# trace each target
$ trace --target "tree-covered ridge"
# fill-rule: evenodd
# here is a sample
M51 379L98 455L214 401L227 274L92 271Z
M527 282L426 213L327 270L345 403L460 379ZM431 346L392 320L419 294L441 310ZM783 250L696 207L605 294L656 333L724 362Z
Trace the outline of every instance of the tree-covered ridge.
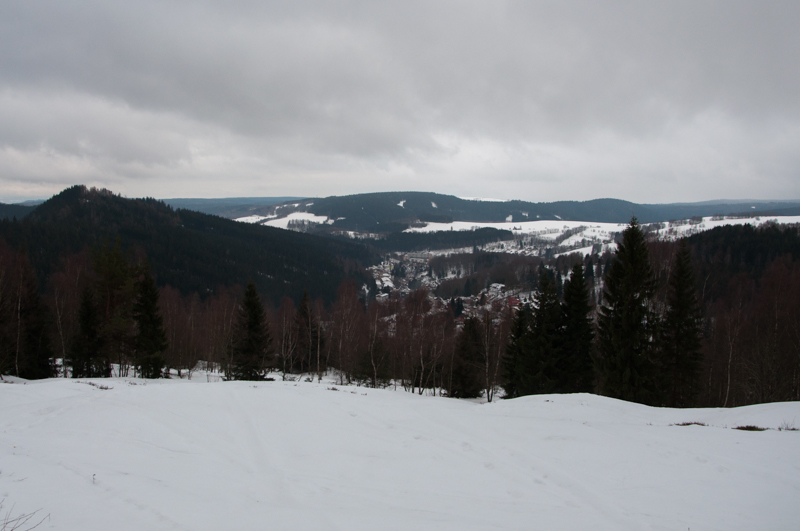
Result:
M280 197L249 197L208 199L204 198L183 198L163 199L163 202L175 209L189 210L234 219L250 215L262 207L293 201L301 200L301 197L282 196Z
M515 200L509 201L483 201L463 199L450 195L422 192L386 192L382 193L336 196L314 200L308 210L317 215L323 215L335 220L334 226L349 230L383 232L387 230L387 224L407 224L416 221L439 222L465 221L484 222L502 222L510 219L515 222L555 219L623 222L630 218L630 212L644 206L613 199L602 199L583 202L567 201L548 203L535 203Z
M35 207L26 205L0 203L0 219L20 219L26 216L33 211Z
M726 203L722 202L667 204L639 204L623 200L606 198L586 201L533 202L520 200L492 201L465 199L454 196L429 192L381 192L289 201L277 206L252 205L243 198L241 206L234 217L253 215L276 215L282 217L296 211L310 212L319 216L326 216L333 223L317 229L322 231L343 230L383 234L399 232L416 222L436 222L449 223L454 221L499 222L511 221L515 223L540 220L565 220L595 222L626 223L633 215L643 223L663 222L675 219L686 219L697 216L752 214L772 212L790 213L800 208L800 202Z
M124 250L146 253L160 285L169 284L184 293L207 293L221 286L243 285L252 278L261 293L273 300L288 296L298 300L305 289L326 300L332 300L337 286L347 278L370 282L361 269L373 260L369 250L358 243L325 238L266 227L238 223L222 218L185 210L176 210L155 199L127 199L106 191L74 186L48 200L22 221L0 221L0 234L12 247L25 247L39 279L47 278L63 256L119 240Z

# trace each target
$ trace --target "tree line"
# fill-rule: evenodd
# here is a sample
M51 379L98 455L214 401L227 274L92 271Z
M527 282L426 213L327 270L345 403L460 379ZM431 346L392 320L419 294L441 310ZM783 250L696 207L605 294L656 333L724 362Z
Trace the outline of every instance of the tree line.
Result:
M732 250L714 250L719 234L678 243L650 241L634 219L622 234L616 253L605 258L573 259L569 270L564 259L526 265L526 277L535 277L531 298L513 306L507 298L435 297L423 289L382 302L371 300L355 281L342 282L331 305L305 294L299 302L284 296L275 307L260 294L256 284L187 295L169 285L158 288L145 256L108 244L65 257L47 280L41 294L25 251L0 242L0 372L31 379L56 376L103 377L113 374L152 378L172 374L189 377L198 366L219 371L228 379L319 378L333 370L341 383L402 387L411 392L440 394L453 397L493 399L500 388L505 398L542 393L591 392L661 407L726 406L800 398L800 270L792 253L758 254L756 269L738 261L736 274L729 274ZM766 237L784 238L791 228L774 235L768 227Z

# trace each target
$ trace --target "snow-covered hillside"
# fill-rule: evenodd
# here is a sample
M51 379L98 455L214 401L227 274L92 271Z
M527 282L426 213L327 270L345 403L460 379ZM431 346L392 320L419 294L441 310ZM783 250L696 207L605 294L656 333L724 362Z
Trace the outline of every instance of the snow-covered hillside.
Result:
M452 230L473 230L487 227L511 231L517 234L533 234L545 239L555 239L570 230L583 229L570 237L574 239L587 238L607 238L609 234L622 231L628 224L551 220L539 220L541 221L483 223L473 222L429 223L422 227L407 228L405 232L434 232ZM711 229L720 226L749 224L757 226L767 222L773 222L783 224L800 223L800 216L758 217L747 218L735 217L713 217L709 216L697 221L683 220L671 223L663 222L664 227L657 230L662 237L680 237Z
M800 403L779 403L726 410L710 409L686 410L655 409L590 395L546 395L485 404L392 391L301 382L206 382L206 376L196 372L193 381L94 380L106 390L82 381L62 379L0 385L0 495L13 516L38 510L37 516L50 515L40 529L185 529L189 530L250 529L435 529L710 530L797 529L800 518L800 432L774 430L800 420ZM774 428L758 433L731 429L742 424ZM674 424L700 421L706 426Z
M615 249L614 235L624 230L627 224L577 221L549 220L519 222L487 222L455 221L448 223L420 223L405 229L409 233L426 233L446 231L469 231L484 228L490 228L512 231L517 239L523 241L518 245L509 245L507 241L484 245L484 250L495 252L541 255L543 249L552 248L557 253L581 252L585 255ZM777 216L763 217L755 215L751 217L731 216L711 216L651 224L647 225L647 230L657 233L661 239L676 239L721 226L750 224L756 227L765 223L792 224L800 223L800 216ZM286 229L307 230L310 225L331 225L337 220L304 212L292 212L284 215L250 216L236 219L241 222L259 224ZM338 230L337 234L346 235L352 238L378 238L378 234ZM455 249L439 249L438 254L448 254L459 250ZM535 245L524 245L527 239L535 241ZM404 200L397 205L403 207Z
M471 222L429 223L422 227L410 227L404 232L426 232L475 230L481 228L492 228L511 231L517 238L524 241L529 236L540 243L533 247L509 245L508 241L484 245L484 251L534 255L540 255L545 248L554 248L558 254L567 254L577 252L586 255L607 250L615 250L614 235L624 230L627 224L550 220L516 222L479 223ZM800 216L761 217L755 216L750 218L734 217L711 216L694 220L681 220L648 225L646 229L657 234L659 238L673 240L722 226L747 224L759 226L765 223L792 224L800 223ZM453 250L439 250L437 254L448 254Z

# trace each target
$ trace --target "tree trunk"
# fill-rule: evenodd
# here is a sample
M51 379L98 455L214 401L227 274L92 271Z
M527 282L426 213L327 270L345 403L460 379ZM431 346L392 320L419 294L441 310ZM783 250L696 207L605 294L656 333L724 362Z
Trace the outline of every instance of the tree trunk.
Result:
M17 320L16 350L15 357L15 368L16 376L19 377L19 361L20 345L21 323L21 285L22 283L20 278L20 284L18 288Z
M62 312L59 303L58 292L58 288L55 288L54 299L56 314L56 323L62 348L62 367L64 374L65 379L68 375L66 363L66 356L65 341L63 332L62 317Z

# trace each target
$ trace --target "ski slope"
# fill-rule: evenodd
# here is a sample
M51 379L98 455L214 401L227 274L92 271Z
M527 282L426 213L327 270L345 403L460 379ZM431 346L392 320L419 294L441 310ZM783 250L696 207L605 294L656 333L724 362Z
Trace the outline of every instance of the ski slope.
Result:
M769 404L735 409L672 410L651 408L591 395L544 395L486 404L393 391L302 382L206 382L206 375L197 372L192 380L92 380L106 391L83 381L58 379L0 385L0 495L14 515L40 510L36 517L50 515L39 529L188 530L372 530L376 529L497 530L794 530L800 520L800 431L743 432L731 427L751 424L775 429L800 420L800 403ZM707 425L676 426L681 422L702 422Z

